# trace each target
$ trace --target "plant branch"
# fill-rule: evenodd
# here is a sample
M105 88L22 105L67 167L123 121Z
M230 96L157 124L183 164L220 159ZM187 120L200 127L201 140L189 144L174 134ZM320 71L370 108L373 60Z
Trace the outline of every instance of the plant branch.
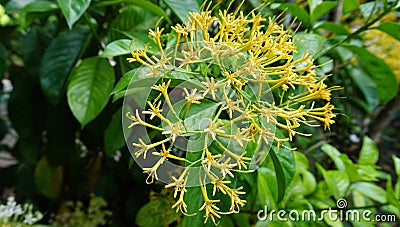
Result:
M390 7L386 9L380 14L375 18L358 29L354 32L349 35L344 39L329 47L324 50L323 50L315 55L315 58L321 57L323 55L336 48L346 42L352 39L357 36L364 31L369 29L369 28L383 17L389 13L393 9Z

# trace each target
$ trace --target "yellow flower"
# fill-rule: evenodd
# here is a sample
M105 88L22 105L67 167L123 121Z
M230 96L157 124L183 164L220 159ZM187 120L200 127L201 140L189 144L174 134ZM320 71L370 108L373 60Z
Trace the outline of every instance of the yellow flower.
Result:
M204 199L204 203L202 206L199 210L200 211L205 210L205 219L204 223L206 223L209 217L210 218L211 218L214 224L217 225L217 223L214 217L221 218L218 212L219 208L214 204L220 202L220 200L210 200L208 197L206 189L204 185L202 185L201 188L202 194Z
M214 123L213 120L209 119L208 127L204 129L204 132L210 134L212 139L212 140L216 140L216 135L219 133L223 134L226 132L217 126L221 123L221 120L216 120L218 121Z
M162 148L148 155L158 159L154 166L142 169L149 174L148 183L158 178L157 169L170 159L183 161L185 171L178 172L179 176L171 174L167 181L166 188L174 187L174 197L178 201L171 207L187 215L187 205L184 201L184 195L187 190L191 172L186 170L201 165L200 170L196 172L202 180L198 182L201 188L204 204L198 209L205 212L205 223L210 217L215 225L221 215L239 212L246 202L242 197L245 193L240 186L235 189L228 186L232 183L224 178L235 178L235 172L251 172L255 170L252 166L261 163L266 154L257 156L255 162L249 154L256 152L248 144L263 145L267 148L275 142L278 151L283 142L293 140L295 135L310 136L300 130L302 125L316 126L315 122L320 122L327 130L335 121L334 106L330 103L333 91L339 87L328 87L325 83L327 76L317 75L312 57L307 53L295 60L294 55L297 51L291 32L277 22L277 18L266 18L254 11L247 15L238 9L233 14L225 10L218 12L217 17L204 4L202 12L189 14L185 23L172 26L172 30L176 33L176 47L163 49L165 43L161 38L163 29L157 28L149 33L161 50L160 55L148 56L145 49L131 52L132 56L128 61L136 61L142 64L148 73L144 76L154 77L160 81L151 87L149 92L158 93L156 98L152 97L147 100L147 108L134 116L126 115L133 122L130 127L139 125L150 129L157 133L147 145L140 137L133 145L137 149L136 158L142 155L145 160L148 149ZM178 147L178 137L199 138L201 154L197 160L188 160L171 154L172 147ZM218 207L220 200L208 197L205 183L213 183L213 197L221 193L230 198L231 202L229 209ZM215 108L209 108L206 124L190 119L188 114L198 113L204 103ZM173 72L184 74L187 82L197 82L188 87L175 85L182 79L173 79ZM275 127L284 132L281 138L274 134ZM141 120L140 114L148 115L151 121ZM148 122L161 122L161 125L153 125ZM161 109L163 101L169 108ZM233 145L227 145L226 140L233 141ZM201 126L193 129L194 124Z

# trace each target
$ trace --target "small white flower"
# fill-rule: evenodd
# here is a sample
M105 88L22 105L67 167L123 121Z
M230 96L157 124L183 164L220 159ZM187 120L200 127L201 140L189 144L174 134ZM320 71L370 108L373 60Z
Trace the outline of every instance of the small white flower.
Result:
M8 208L4 210L4 215L5 217L9 217L13 216L14 212L13 208L7 207Z
M29 213L25 215L23 223L30 225L32 225L34 222L35 221L33 216L32 213Z
M18 216L22 215L23 213L23 209L22 211L21 205L17 205L15 209L14 210L14 214Z

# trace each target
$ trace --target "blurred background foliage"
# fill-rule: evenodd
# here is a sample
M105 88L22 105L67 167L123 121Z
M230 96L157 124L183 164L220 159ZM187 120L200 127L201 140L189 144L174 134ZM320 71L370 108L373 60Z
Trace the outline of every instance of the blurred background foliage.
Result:
M199 10L202 1L192 0L0 0L0 75L2 79L0 94L0 200L15 195L18 201L31 204L45 214L40 224L95 226L93 225L138 226L188 225L184 218L171 209L171 192L163 189L163 184L145 185L146 177L135 163L126 147L121 124L121 108L124 91L132 75L132 70L140 65L127 63L131 41L135 40L133 49L148 45L150 51L154 44L148 36L148 29L154 29L160 18L159 26L171 32L171 26L184 20L188 12ZM247 14L264 2L268 5L256 9L267 17L283 13L282 22L288 29L298 30L294 38L300 54L308 50L316 59L319 74L332 74L327 83L332 86L339 85L344 89L335 92L333 102L337 115L336 122L328 133L316 128L303 129L314 135L310 137L296 137L295 141L287 146L298 148L293 152L283 148L277 153L284 175L276 169L270 156L256 173L239 177L246 183L247 203L241 213L224 217L221 221L221 226L260 226L278 224L258 221L256 212L264 207L266 200L269 207L277 209L323 209L334 207L336 199L347 198L350 207L366 207L376 213L393 213L400 219L400 154L400 112L399 82L400 78L400 35L399 12L400 4L398 0L379 0L373 1L351 0L324 1L320 0L273 1L245 0L242 9ZM345 225L325 218L321 223L291 223L297 226L320 225ZM215 11L227 8L231 1L214 0ZM377 223L353 222L353 226L373 226ZM165 35L162 39L171 40L173 35ZM232 1L233 6L239 6L241 1ZM195 224L201 225L203 219L199 218ZM67 209L69 216L62 216ZM93 202L94 194L98 199Z

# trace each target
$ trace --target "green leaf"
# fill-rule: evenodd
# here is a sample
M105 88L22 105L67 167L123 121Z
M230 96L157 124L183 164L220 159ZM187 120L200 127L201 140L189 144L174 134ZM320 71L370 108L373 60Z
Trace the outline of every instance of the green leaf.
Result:
M334 147L326 143L322 145L321 150L331 158L334 162L337 169L341 171L345 171L346 168L344 163L340 157L341 153Z
M359 68L355 67L351 67L350 69L349 67L349 74L353 81L361 91L365 98L367 103L368 103L368 109L370 112L372 111L378 106L379 102L379 97L376 85L374 81L362 70Z
M212 119L215 114L216 111L220 104L211 101L205 100L201 100L203 101L199 104L192 104L187 112L186 117L184 120L185 125L187 126L187 130L199 130L199 129L203 130L201 127L203 126L199 124L202 123L202 120L207 118ZM184 109L184 107L181 112L183 115Z
M293 152L294 155L296 167L296 171L299 170L308 170L309 166L309 163L307 158L303 153L296 151Z
M344 198L346 195L350 186L350 182L349 178L346 173L338 170L332 170L326 171L322 166L317 163L316 162L317 168L318 169L320 173L321 172L330 191L336 199Z
M393 190L392 184L392 180L390 176L389 178L386 185L386 197L388 202L394 206L400 211L400 198L398 198Z
M117 111L113 116L110 123L105 131L104 136L104 151L106 155L112 155L119 149L125 145L125 138L123 133L122 124L122 108L121 108L117 110Z
M135 5L140 7L146 10L147 11L164 18L169 24L173 24L170 18L166 12L161 8L155 4L147 0L103 0L94 5L97 7L102 7L124 3Z
M126 55L130 53L130 50L131 44L136 44L138 43L136 41L135 43L131 40L127 39L118 39L120 40L116 40L108 44L107 45L105 48L103 53L98 56L105 58L116 56L125 55ZM139 49L140 48L144 48L144 45L137 44L140 45ZM136 48L132 49L135 50L135 49Z
M243 213L238 213L233 215L234 221L235 219L236 226L245 227L251 227L252 225L251 226L250 221L247 217L247 214Z
M166 4L179 18L183 23L190 12L198 12L200 8L200 6L197 1L189 0L163 0Z
M344 26L343 25L328 21L319 21L321 22L316 22L314 26L314 29L321 28L326 30L332 32L337 35L349 35L349 33L348 29Z
M322 16L322 15L326 13L337 5L337 1L320 1L311 12L310 15L311 15L310 20L311 24L312 23Z
M112 95L116 93L126 89L134 76L138 70L138 68L134 69L133 69L124 74L121 78L117 83L113 90L112 89L111 95Z
M68 85L67 92L68 103L76 119L80 122L82 127L91 121L100 113L107 103L115 80L114 70L106 59L96 57L92 57L82 61L82 63L73 71Z
M7 13L12 14L18 12L20 12L24 7L33 2L37 1L39 0L9 0L11 1L7 1L5 5L5 9Z
M362 179L364 180L359 173L359 169L357 167L352 161L346 154L341 154L339 157L342 161L344 163L346 172L349 177L350 181L351 182L355 182Z
M156 199L149 202L142 207L138 212L136 216L136 224L141 227L158 227L167 226L177 220L178 216L175 212L171 207L174 201L169 198L164 196L161 196Z
M395 75L389 66L382 59L377 57L364 48L359 47L350 45L345 46L354 53L358 54L359 58L361 62L361 66L367 71L374 81L376 85L378 94L380 99L380 103L383 105L389 101L396 96L398 89L398 83L397 79Z
M332 217L328 213L324 213L323 216L324 221L325 221L328 226L341 227L343 227L344 226L342 221L339 217L339 214L336 213L336 216L335 215L335 214L332 215L334 218L330 218ZM338 218L336 218L334 217L337 217Z
M322 3L324 1L322 0L307 0L307 2L309 6L310 12L313 12L317 6L318 5Z
M227 227L235 227L235 224L233 218L232 218L229 216L223 216L222 215L221 220L219 224L222 226Z
M275 171L265 167L261 167L257 169L257 188L259 199L262 205L266 204L267 205L269 209L276 209L277 207L278 193L278 187L277 182L276 175Z
M296 169L296 164L293 152L290 150L286 148L282 147L280 147L279 152L276 153L279 160L284 173L285 184L286 188L292 181L294 177ZM273 150L270 151L273 152Z
M400 158L395 156L394 154L392 157L393 159L395 170L396 175L399 176L400 176Z
M378 170L376 170L376 167L371 165L358 165L357 168L357 172L360 176L360 179L364 181L377 181L380 174Z
M321 36L316 34L310 33L298 33L292 38L294 39L297 46L297 53L294 54L294 60L300 59L307 51L309 55L313 56L322 50L323 45L325 40L326 39ZM302 67L300 64L299 66L295 66L298 67Z
M63 170L62 166L53 167L49 165L48 161L47 161L46 157L42 157L42 158L38 163L35 169L34 178L36 185L37 188L40 193L49 198L53 199L57 198L61 191L62 186L63 174Z
M198 185L197 187L186 187L187 191L184 196L184 200L187 206L188 215L189 214L196 214L192 216L185 216L183 221L182 226L186 227L197 226L203 226L204 221L203 217L205 213L203 209L203 211L199 211L200 208L204 202L204 200L202 194L201 189ZM186 155L186 159L190 161L195 161L201 158L202 152L187 152ZM192 181L196 181L198 179L192 179ZM206 223L210 225L210 220Z
M47 1L36 1L28 4L20 11L19 22L20 22L20 26L24 29L28 27L35 20L49 15L58 10L58 6L55 3Z
M378 29L384 32L385 32L394 38L400 41L400 24L397 22L383 22L376 28Z
M187 214L195 214L192 216L185 216L182 223L182 227L203 226L214 226L209 218L205 224L204 221L205 210L199 211L200 207L204 204L204 200L200 186L194 187L186 187L187 191L184 196L184 200L187 206ZM186 159L190 162L194 162L202 158L202 152L186 152ZM189 184L196 184L199 180L198 176L192 173L193 179L188 179ZM198 167L202 165L200 162L192 166L194 167ZM186 166L190 165L190 163L186 163ZM211 190L207 190L209 195Z
M362 3L359 7L362 14L365 19L368 20L373 14L377 13L380 7L379 8L379 3L377 1L373 1L371 2L367 2L363 4Z
M283 198L285 193L286 187L285 176L281 163L278 158L275 152L273 151L269 152L273 162L276 175L277 187L278 196L277 199L277 203L279 203Z
M359 156L358 164L363 165L375 165L378 160L379 156L379 151L373 140L366 136L364 136L361 150Z
M393 155L392 157L393 159L395 170L397 177L397 181L395 185L395 193L397 198L400 198L400 158L397 157Z
M343 1L343 6L342 11L343 15L344 15L348 13L350 13L357 9L358 9L359 5L358 1L356 0L345 0L347 1Z
M274 9L287 10L285 11L297 18L301 21L306 25L309 25L310 23L310 17L306 10L303 8L295 4L287 3L280 4L276 3L272 4L271 5L271 9Z
M303 182L303 186L305 190L304 193L305 195L309 195L315 191L317 186L317 182L314 175L311 172L307 171L303 171L299 174L301 174Z
M285 185L286 186L290 185L294 177L296 170L296 163L295 156L294 152L282 146L280 146L279 150L276 154L278 159L279 159L281 165L284 173ZM278 137L283 137L284 135L281 130L277 129L275 129L275 135ZM285 146L291 148L290 143L286 142L283 142ZM273 152L273 149L271 149L271 152Z
M121 11L110 24L108 31L108 37L110 41L126 38L128 37L132 39L140 36L147 37L148 29L154 29L155 25L159 19L149 12L145 11L138 7L132 6L125 6Z
M185 194L185 203L186 203L188 207L187 208L189 214L196 214L192 216L185 216L182 223L182 227L186 227L201 226L210 227L215 226L209 218L208 220L204 225L204 217L205 213L203 209L203 211L199 211L200 208L204 202L204 200L201 193L202 193L200 187L189 187L188 189L187 187L187 191Z
M381 203L386 203L387 199L386 198L386 191L382 188L372 183L364 182L357 182L353 184L352 183L351 189L359 192L363 195L373 200L377 201Z
M147 51L151 54L154 54L156 50L155 49L154 47L150 45L146 45L147 44L146 43L139 39L130 40L128 39L120 39L112 42L108 44L107 45L103 53L99 56L105 58L117 56L130 54L130 50L135 51L138 49L143 49L147 46L148 47Z
M70 29L72 29L73 26L80 18L85 12L88 8L91 2L91 0L57 0L59 6L65 18Z
M78 28L71 31L66 32L59 35L53 40L45 51L41 64L39 72L40 74L40 83L44 93L52 104L57 104L61 95L65 81L71 70L75 64L86 39L88 33L87 29Z

